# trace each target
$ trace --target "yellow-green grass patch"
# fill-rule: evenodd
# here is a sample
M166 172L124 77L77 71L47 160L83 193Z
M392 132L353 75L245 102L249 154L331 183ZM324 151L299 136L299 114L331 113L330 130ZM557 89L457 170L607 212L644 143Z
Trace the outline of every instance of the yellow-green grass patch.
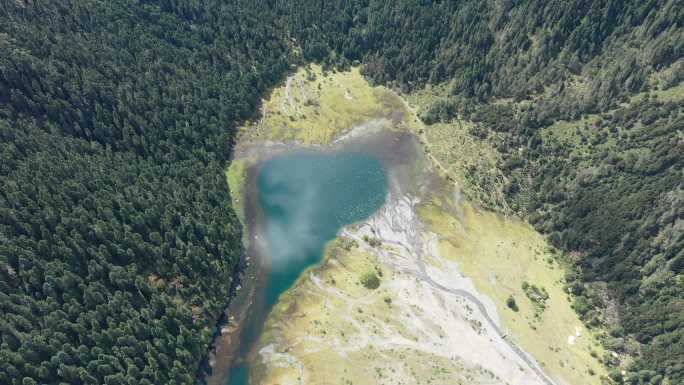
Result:
M243 225L245 224L244 209L244 192L247 174L247 161L242 159L236 159L231 162L229 167L226 171L227 182L229 186L232 206L236 214Z
M677 85L663 90L659 89L648 92L640 93L635 95L630 98L630 103L635 102L641 100L647 96L645 95L649 95L656 98L661 101L678 101L684 99L684 82L682 82Z
M285 84L274 89L262 106L262 119L257 123L246 126L243 130L244 139L251 141L264 140L283 141L295 141L305 144L324 144L330 142L355 126L374 119L382 119L395 120L397 112L403 116L407 116L407 112L401 99L387 88L380 86L371 86L355 67L343 72L325 71L318 65L311 64L298 70L286 80Z

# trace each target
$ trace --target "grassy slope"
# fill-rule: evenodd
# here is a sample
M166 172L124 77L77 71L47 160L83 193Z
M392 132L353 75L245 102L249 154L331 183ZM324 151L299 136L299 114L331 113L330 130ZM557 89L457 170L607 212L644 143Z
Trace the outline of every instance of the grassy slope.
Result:
M590 139L596 136L597 130L592 129L592 125L600 118L600 114L587 114L580 119L571 121L561 120L545 128L542 132L543 139L556 139L571 147L574 154L579 156L588 154L590 149L581 143L581 137L584 136ZM622 104L624 105L642 100L648 95L654 96L659 100L664 102L669 101L678 101L684 99L684 82L678 85L665 90L657 90L646 93L640 93L632 96L628 102ZM609 141L607 145L612 144Z
M500 139L496 133L486 139L478 139L468 133L476 125L469 120L454 119L446 124L441 122L430 125L419 123L420 129L416 130L424 144L426 151L432 154L447 169L449 174L458 184L461 190L468 199L482 206L504 211L509 211L503 189L505 184L506 176L500 171L500 165L503 161L503 156L494 145ZM404 96L409 104L418 111L424 110L427 106L444 97L448 92L445 85L420 90Z
M562 280L562 274L549 274L538 262L546 259L546 253L541 248L533 253L500 255L496 259L494 254L482 253L476 259L470 260L464 256L459 257L467 274L472 275L484 293L496 297L498 306L502 306L510 294L514 295L522 310L517 318L506 307L502 307L507 323L514 325L522 345L534 354L551 354L545 362L553 371L568 372L568 366L559 364L563 359L549 349L545 352L538 338L547 339L548 327L536 325L536 330L524 327L532 313L529 303L521 303L521 299L526 300L520 286L509 284L506 289L502 282L525 279L534 284L533 279L553 283L549 277L557 275ZM438 123L424 128L427 147L436 158L449 165L450 170L458 181L465 176L465 182L460 185L467 198L484 206L502 208L507 202L494 200L495 195L481 199L483 187L491 192L500 187L502 178L495 179L492 184L486 177L493 168L495 176L503 156L494 148L492 138L479 139L464 132L473 123L455 120L449 123ZM602 117L598 114L590 114L574 121L559 121L541 131L544 142L554 142L570 150L569 160L580 169L590 167L595 164L594 155L608 152L617 144L612 136L599 140L600 130L595 129L595 123ZM676 101L684 98L684 83L662 91L655 83L651 92L634 95L625 104L634 103L649 95L663 101ZM433 87L408 96L410 102L420 110L439 99L446 91L446 87ZM565 311L565 305L560 308L556 306L552 308L569 314L558 314L567 321L560 320L555 314L549 319L562 329L571 330L568 320L576 317ZM598 373L605 371L596 369L585 353L578 351L578 362ZM503 265L503 270L495 279L480 274L488 270L497 271L496 265ZM444 248L459 255L463 251L447 243ZM599 347L591 346L599 358L603 355ZM650 151L646 148L629 150L637 152ZM576 370L569 370L570 379L574 377ZM480 153L479 157L471 158L471 154ZM561 337L549 339L561 342ZM486 245L481 251L487 251ZM464 172L470 168L472 172Z
M569 160L575 166L579 174L584 170L591 170L601 166L604 161L605 154L618 154L623 157L634 156L638 158L643 157L654 149L646 147L636 147L625 150L620 149L616 140L623 133L624 128L616 128L621 133L605 135L605 123L602 128L597 128L596 123L602 118L600 114L588 114L579 119L570 121L559 121L541 130L541 137L545 143L556 145L569 150ZM680 101L684 99L684 82L678 85L664 90L655 88L651 91L632 95L628 101L622 103L621 107L628 107L649 97L665 102L670 101ZM662 275L670 273L662 256L656 255L646 265L645 270L653 272L651 276L643 279L642 287L649 281L658 281L662 279ZM620 353L620 358L613 363L619 371L629 366L634 357ZM563 183L576 183L576 181L565 178ZM544 210L556 210L554 206L547 206ZM615 111L610 111L602 115L609 115ZM629 343L637 344L633 340ZM608 326L615 327L612 323Z
M504 325L512 334L511 338L532 355L552 374L561 377L571 384L590 384L599 383L599 377L605 374L605 370L595 357L590 356L593 350L598 358L604 353L571 308L571 300L563 289L563 268L555 263L548 245L544 239L528 225L518 220L505 218L495 213L479 210L466 202L461 205L463 217L461 221L448 213L454 211L451 199L440 199L424 206L420 213L430 230L444 237L439 247L443 256L457 262L465 275L473 279L478 290L493 299ZM525 281L544 288L549 294L548 306L539 320L535 318L535 308L522 289L522 285ZM520 309L516 313L506 306L506 300L512 295ZM582 334L572 345L568 341L569 336L575 336L578 328Z

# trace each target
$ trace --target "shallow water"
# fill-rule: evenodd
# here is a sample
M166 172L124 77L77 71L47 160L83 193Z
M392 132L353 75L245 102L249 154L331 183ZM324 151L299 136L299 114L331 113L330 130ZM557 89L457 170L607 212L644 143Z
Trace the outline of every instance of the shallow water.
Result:
M341 227L367 218L383 205L388 192L387 175L379 159L372 154L361 152L339 152L329 153L310 151L300 151L273 157L262 165L257 182L260 207L263 213L263 224L258 235L261 251L268 259L269 268L262 300L266 312L277 302L280 294L290 288L305 269L321 260L326 243L335 238ZM248 384L247 366L242 364L231 370L229 385L239 385ZM246 333L249 346L257 339L261 326L254 324L247 327Z

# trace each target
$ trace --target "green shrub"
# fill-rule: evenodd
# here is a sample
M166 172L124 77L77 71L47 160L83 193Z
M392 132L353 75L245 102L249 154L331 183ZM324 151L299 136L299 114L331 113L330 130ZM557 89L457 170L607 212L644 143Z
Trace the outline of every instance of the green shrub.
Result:
M360 280L361 284L368 289L369 289L373 290L378 288L380 284L380 280L376 274L377 273L373 270L368 270L361 275Z
M511 294L506 301L506 304L509 308L515 312L518 312L519 310L519 309L515 300L513 296Z

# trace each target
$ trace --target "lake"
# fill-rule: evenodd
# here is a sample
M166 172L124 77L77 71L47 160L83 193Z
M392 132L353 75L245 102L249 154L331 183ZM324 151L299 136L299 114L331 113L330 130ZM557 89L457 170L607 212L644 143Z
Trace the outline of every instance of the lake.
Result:
M342 227L368 218L384 204L388 191L388 182L386 172L378 158L371 153L359 152L333 152L297 151L269 158L262 165L257 178L259 205L263 214L263 221L258 236L261 252L266 256L269 266L261 301L264 314L277 302L280 295L294 284L304 270L321 261L326 244L333 239ZM230 372L229 385L248 385L248 368L242 363ZM249 346L256 341L261 328L260 321L247 326L246 334Z

